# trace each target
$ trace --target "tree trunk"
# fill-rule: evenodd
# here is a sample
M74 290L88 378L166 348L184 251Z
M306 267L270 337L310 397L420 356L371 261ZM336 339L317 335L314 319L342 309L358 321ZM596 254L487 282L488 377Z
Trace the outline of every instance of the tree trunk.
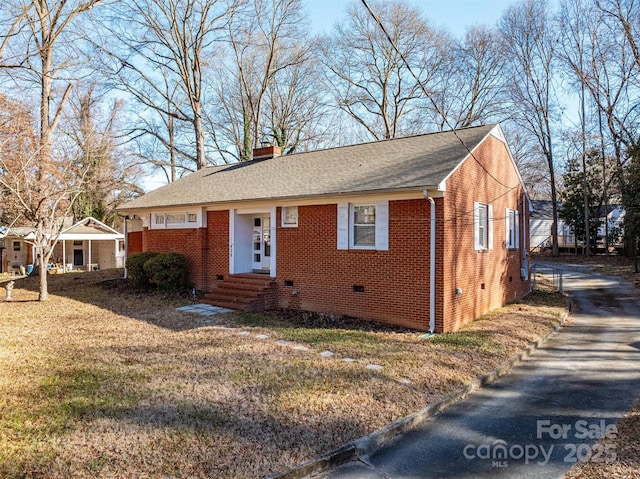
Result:
M194 106L194 120L193 122L195 134L196 150L196 167L198 171L206 166L205 147L205 137L203 128L202 119L201 105L197 102Z

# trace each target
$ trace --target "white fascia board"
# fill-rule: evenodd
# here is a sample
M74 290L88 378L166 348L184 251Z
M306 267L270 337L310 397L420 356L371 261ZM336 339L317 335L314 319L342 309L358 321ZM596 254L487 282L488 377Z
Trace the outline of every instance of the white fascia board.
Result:
M113 241L117 239L124 239L124 234L60 234L58 237L58 241L74 241L93 240L91 241L100 240Z
M331 195L312 197L286 198L281 199L277 198L266 200L249 200L240 202L224 203L211 205L206 208L209 211L218 211L236 208L243 213L254 212L259 213L269 211L273 207L323 205L336 204L346 202L356 203L359 202L374 202L380 200L387 200L392 201L397 200L424 199L423 191L427 188L422 187L406 191L394 192L352 193L347 193L339 195Z

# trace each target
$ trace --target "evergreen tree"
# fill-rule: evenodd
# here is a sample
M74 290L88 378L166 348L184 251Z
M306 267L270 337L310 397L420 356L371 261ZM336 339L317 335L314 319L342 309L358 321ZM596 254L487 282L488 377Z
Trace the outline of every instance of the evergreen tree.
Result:
M577 246L579 241L586 245L585 211L584 202L586 197L589 211L589 236L588 240L592 251L595 251L598 235L598 230L601 223L600 212L603 202L603 196L601 191L598 170L599 159L596 153L592 151L587 153L587 172L582 171L579 159L575 158L570 161L566 172L563 176L565 190L562 196L563 203L559 211L559 216L573 230ZM587 188L586 196L584 190L585 184ZM585 173L587 177L585 182Z

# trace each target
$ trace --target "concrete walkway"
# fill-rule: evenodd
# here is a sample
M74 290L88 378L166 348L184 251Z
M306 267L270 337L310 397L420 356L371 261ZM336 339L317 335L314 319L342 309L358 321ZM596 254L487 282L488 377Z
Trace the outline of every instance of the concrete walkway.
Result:
M618 278L590 274L583 269L554 264L563 270L564 287L577 304L568 327L563 328L542 347L495 384L487 387L369 455L317 477L370 479L393 478L559 478L581 457L592 453L592 460L615 460L616 451L607 440L616 434L616 422L636 401L640 392L640 296L638 290ZM603 437L603 446L594 446Z

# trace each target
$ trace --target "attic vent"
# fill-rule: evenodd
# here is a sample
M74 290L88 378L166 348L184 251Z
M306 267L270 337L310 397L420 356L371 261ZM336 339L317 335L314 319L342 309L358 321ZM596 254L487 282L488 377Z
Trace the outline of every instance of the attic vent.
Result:
M292 287L294 284L293 280L285 280L284 283L285 286Z

